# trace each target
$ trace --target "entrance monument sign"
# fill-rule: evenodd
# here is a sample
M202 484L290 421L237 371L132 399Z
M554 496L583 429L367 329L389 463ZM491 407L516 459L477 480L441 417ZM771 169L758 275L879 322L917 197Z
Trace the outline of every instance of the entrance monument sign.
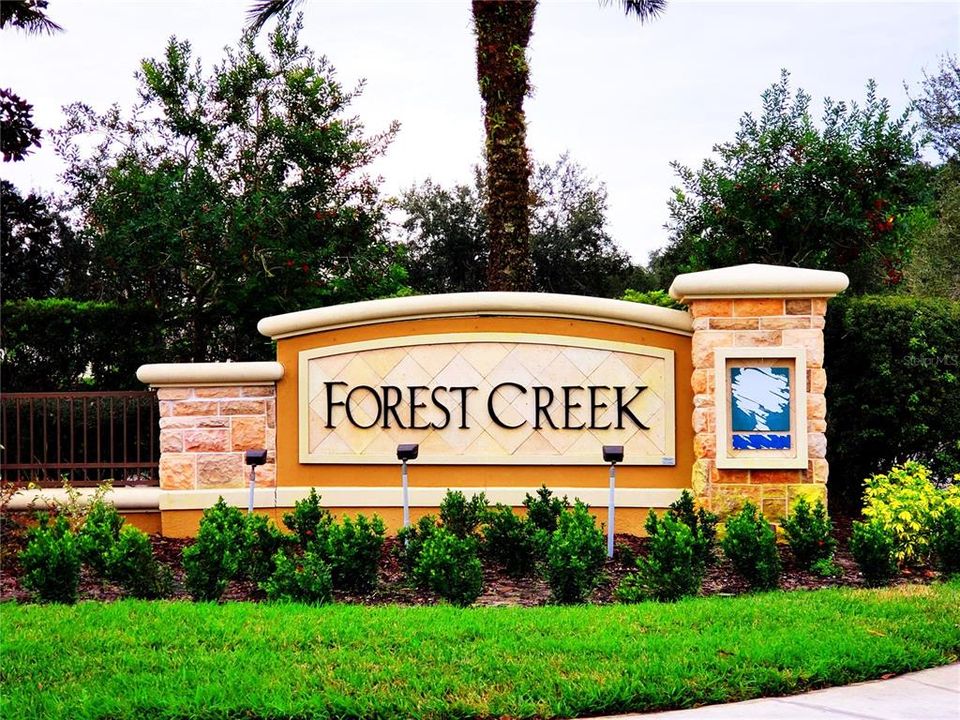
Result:
M397 298L301 311L263 319L258 329L277 343L277 362L143 365L137 377L158 389L161 406L161 511L163 532L173 535L193 534L201 512L222 496L237 505L246 505L244 451L265 448L268 462L258 469L254 506L277 518L314 487L333 511L378 512L394 529L401 524L402 492L397 481L397 445L417 443L420 455L410 476L409 499L414 515L434 512L447 488L486 493L489 500L515 506L543 483L559 494L584 499L602 518L610 497L600 450L605 446L624 446L615 491L618 531L640 532L649 508L663 508L688 488L706 505L722 513L750 498L776 519L797 496L825 496L825 415L822 331L826 301L847 285L844 274L769 266L744 266L679 276L670 291L689 311L604 299L533 293L476 293Z

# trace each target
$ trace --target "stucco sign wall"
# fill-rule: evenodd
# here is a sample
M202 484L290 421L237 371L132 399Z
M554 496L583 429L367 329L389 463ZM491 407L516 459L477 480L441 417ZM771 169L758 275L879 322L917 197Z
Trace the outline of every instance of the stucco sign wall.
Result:
M419 442L423 464L596 464L598 448L605 444L624 445L627 465L675 465L674 354L672 350L618 342L547 335L470 333L455 335L430 335L378 340L306 350L299 353L300 405L300 463L395 463L398 442Z

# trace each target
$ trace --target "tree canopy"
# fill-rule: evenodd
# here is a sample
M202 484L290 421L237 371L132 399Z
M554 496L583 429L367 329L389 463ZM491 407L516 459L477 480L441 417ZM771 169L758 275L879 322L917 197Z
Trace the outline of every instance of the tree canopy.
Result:
M583 168L564 155L554 163L538 165L532 174L531 237L535 291L618 297L633 278L635 270L628 256L610 237L606 221L607 195L605 186L587 174ZM407 244L407 263L411 285L416 291L432 293L485 290L490 251L484 209L486 186L482 172L478 168L472 185L459 184L448 190L430 181L405 192L399 206L407 214L402 224Z
M370 137L346 110L358 91L344 90L329 63L299 43L300 20L284 15L268 39L266 53L258 51L249 32L209 73L195 60L189 43L172 38L163 57L144 60L137 75L141 101L127 113L115 106L102 114L79 102L66 107L67 124L54 134L58 153L68 164L64 177L90 243L99 281L93 293L98 298L145 304L160 309L170 332L168 359L195 361L270 355L269 342L259 339L255 323L264 316L304 308L365 299L403 291L405 277L394 246L387 240L385 212L376 181L364 173L370 162L385 150L397 128Z
M670 203L670 242L651 262L661 276L747 262L759 262L827 269L841 269L849 275L854 293L899 284L917 225L928 223L926 204L929 200L929 169L919 162L917 129L909 123L909 113L892 118L887 100L877 97L875 83L868 82L864 104L826 101L819 125L811 115L811 97L802 90L792 91L786 70L779 81L763 92L761 115L744 114L734 140L714 146L715 159L708 159L696 170L674 163L680 182Z

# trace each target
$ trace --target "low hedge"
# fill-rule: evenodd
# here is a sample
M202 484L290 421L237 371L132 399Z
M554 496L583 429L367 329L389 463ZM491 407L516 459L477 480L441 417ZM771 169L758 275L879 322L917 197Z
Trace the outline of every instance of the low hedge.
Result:
M831 502L835 508L859 509L865 478L913 458L928 466L936 480L945 481L960 471L960 367L960 303L939 298L920 298L909 296L863 296L854 298L838 298L830 303L825 332L825 366L827 371L829 485Z

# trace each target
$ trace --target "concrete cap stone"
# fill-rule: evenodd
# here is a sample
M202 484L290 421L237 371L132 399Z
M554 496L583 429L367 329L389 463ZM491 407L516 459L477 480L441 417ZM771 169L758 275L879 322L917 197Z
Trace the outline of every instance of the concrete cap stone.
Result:
M846 289L849 283L848 277L842 272L762 264L747 264L679 275L674 280L669 290L670 297L682 302L697 299L730 298L751 298L832 297Z
M547 293L497 292L473 292L380 299L306 310L264 318L258 324L258 331L274 339L351 326L425 318L488 316L552 317L617 322L676 333L688 334L692 332L692 320L687 312L645 304L600 298Z
M263 384L272 384L283 377L284 369L279 362L224 362L222 363L168 363L143 365L137 371L137 377L140 381L153 387L254 385Z

